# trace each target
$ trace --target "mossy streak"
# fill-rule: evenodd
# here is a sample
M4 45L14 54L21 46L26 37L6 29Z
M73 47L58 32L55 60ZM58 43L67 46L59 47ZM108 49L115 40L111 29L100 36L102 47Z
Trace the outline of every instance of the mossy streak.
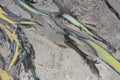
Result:
M90 45L93 49L93 51L94 49L98 57L108 64L110 66L120 74L120 62L116 60L113 56L109 55L111 54L109 53L104 49L100 46L94 42L90 40L85 40L86 43Z
M101 40L103 39L98 36L94 34L88 29L86 28L88 27L84 26L81 22L79 22L74 18L68 14L62 14L63 17L73 24L77 26L77 27L82 29L83 30L89 35L101 41L103 41Z
M16 0L18 3L19 4L23 7L29 11L33 13L41 16L45 16L49 17L47 14L36 9L31 5L24 0Z
M6 28L11 26L5 25L0 24L0 28L2 28L6 33L11 40L11 41L15 41L16 45L16 46L15 50L14 55L8 67L8 72L14 64L17 58L18 57L20 44L18 39L17 36L18 35L14 35L16 34L11 32Z
M8 74L7 72L6 72L0 68L0 79L3 80L13 80L13 78L9 75Z

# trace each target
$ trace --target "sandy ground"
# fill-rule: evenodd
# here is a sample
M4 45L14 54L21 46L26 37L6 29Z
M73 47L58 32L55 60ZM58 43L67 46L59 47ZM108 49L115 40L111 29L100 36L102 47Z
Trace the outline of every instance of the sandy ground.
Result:
M61 34L57 34L54 30L49 27L50 26L43 21L48 19L47 18L41 17L39 18L35 18L38 19L36 20L40 22L45 26L40 26L36 25L36 26L38 30L36 33L36 30L33 28L24 28L24 31L31 43L32 43L36 53L35 63L37 76L38 77L42 80L98 80L97 77L91 73L91 72L89 68L85 63L81 56L80 56L72 49L64 44L63 40L64 40L63 36ZM104 1L98 0L64 0L67 5L66 7L69 8L77 17L80 22L85 23L91 24L97 26L95 27L88 25L88 26L109 42L115 47L117 51L114 53L112 54L120 60L120 52L119 50L120 46L119 42L120 44L120 22L116 17L108 8L105 4ZM99 63L95 65L99 68L101 78L99 80L120 80L120 75L119 75L107 65L104 62L97 58L97 59ZM18 6L11 0L0 0L1 1L0 4L9 8L9 10L18 15L20 15L24 18L31 19L31 17L27 11L25 11ZM51 1L53 0L38 0L39 3L34 5L36 8L52 12L58 12L59 10L56 5ZM120 14L120 7L119 9L120 1L118 0L109 0L112 6L114 6ZM21 80L34 80L31 78L32 79L27 79L27 74L26 76L24 72L20 74L21 78ZM63 20L62 23L70 26L74 26ZM61 31L59 28L55 28L56 30ZM57 45L57 44L62 45L62 47ZM35 19L34 17L33 21Z

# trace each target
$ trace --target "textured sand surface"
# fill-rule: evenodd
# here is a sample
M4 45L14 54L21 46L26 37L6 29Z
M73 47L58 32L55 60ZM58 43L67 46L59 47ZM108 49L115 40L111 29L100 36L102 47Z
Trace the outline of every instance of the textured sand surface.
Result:
M63 32L58 27L50 22L50 20L45 17L40 17L34 16L33 20L37 19L36 20L43 24L43 26L40 26L36 25L38 31L36 31L33 27L31 28L24 28L24 31L34 48L36 53L35 63L37 76L38 77L42 80L98 80L97 77L93 74L91 72L89 68L81 56L80 56L72 49L66 45L64 43L64 38L62 34L55 32L58 31ZM120 20L117 19L115 15L111 12L102 0L62 0L65 1L66 7L70 9L77 17L82 23L89 24L88 27L92 29L109 42L115 47L117 51L114 53L112 53L113 55L114 56L120 60L120 50L119 52L120 44ZM97 59L99 63L97 64L96 65L100 72L100 74L101 78L99 80L120 80L120 75L118 75L115 71L102 61L99 58L95 57L95 59ZM20 8L14 1L15 0L0 0L0 4L7 7L9 10L18 15L22 17L27 19L31 19L31 18L30 14L26 11ZM53 12L59 12L59 10L52 0L38 0L38 3L32 5L39 9L48 11ZM118 0L109 0L112 6L114 6L120 14L120 1ZM20 73L21 79L22 80L33 80L32 78L28 79L28 76L32 74L25 73L24 71ZM81 42L82 47L88 54L89 50L85 45L85 44ZM64 24L70 26L74 26L69 23L63 20L59 20ZM45 22L47 19L52 25L55 30L54 30ZM0 53L5 52L3 53L8 53L1 50L3 49L0 49ZM15 75L15 71L11 71L14 73L11 75ZM90 54L94 52L90 50ZM96 26L91 26L91 25L95 25ZM57 43L58 44L60 45L58 47ZM99 44L103 45L100 43L99 43ZM105 47L104 47L104 48L108 49Z

